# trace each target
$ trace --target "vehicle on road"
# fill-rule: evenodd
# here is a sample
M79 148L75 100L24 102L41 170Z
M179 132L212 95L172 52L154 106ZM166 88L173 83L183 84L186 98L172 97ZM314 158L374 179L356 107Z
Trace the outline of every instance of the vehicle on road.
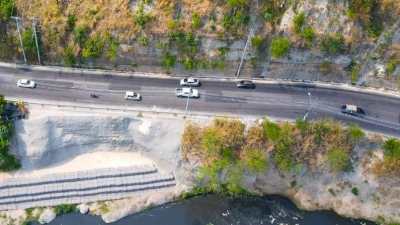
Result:
M180 85L183 86L196 86L196 87L200 85L200 83L199 79L193 78L183 78L182 80L181 78Z
M135 92L126 92L125 95L125 99L127 100L131 100L140 101L141 99L141 95Z
M93 93L92 93L89 95L93 98L98 98L99 96Z
M362 117L365 116L365 112L360 108L354 105L352 105L346 104L341 107L341 111L342 113L354 115Z
M19 87L30 88L34 88L36 86L35 82L27 79L19 79L17 85Z
M252 81L248 80L241 80L243 81L238 81L237 83L237 87L240 88L248 88L253 89L255 88L255 84Z
M186 97L195 98L199 98L199 94L197 90L196 89L188 88L176 88L175 91L176 96L179 97Z

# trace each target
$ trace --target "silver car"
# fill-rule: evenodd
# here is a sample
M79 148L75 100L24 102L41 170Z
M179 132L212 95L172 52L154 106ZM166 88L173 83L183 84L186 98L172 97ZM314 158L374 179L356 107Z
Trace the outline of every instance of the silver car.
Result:
M196 87L200 85L200 83L199 79L193 78L183 78L182 80L181 78L180 85L183 86L196 86Z
M19 87L30 88L34 88L36 86L35 82L30 80L25 79L22 79L18 80L17 86Z

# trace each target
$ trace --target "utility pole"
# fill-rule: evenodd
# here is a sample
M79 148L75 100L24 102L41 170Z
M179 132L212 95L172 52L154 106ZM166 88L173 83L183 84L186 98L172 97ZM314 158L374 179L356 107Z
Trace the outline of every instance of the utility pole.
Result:
M39 48L37 36L36 29L36 24L35 24L37 20L37 18L33 18L32 21L33 21L32 26L33 31L34 33L36 45L37 50L38 60L39 65L41 65L40 51Z
M303 119L303 121L305 121L307 116L311 110L314 105L313 103L312 105L311 94L309 91L308 94L310 98L310 108L306 114L305 115Z
M19 35L20 43L22 50L25 64L26 62L27 64L27 62L24 49L23 46L23 44L20 31L19 26L18 20L22 19L18 16L16 17L14 16L10 17L16 20L18 35Z
M192 92L192 88L191 90L192 87L190 86L189 94L188 95L186 107L184 119L185 117L186 119L188 107L189 101L190 96Z
M247 41L246 42L246 43L241 59L237 74L237 78L238 78L240 73L244 57L247 47L250 43L251 46L251 39L254 35L253 31L251 28L250 30Z

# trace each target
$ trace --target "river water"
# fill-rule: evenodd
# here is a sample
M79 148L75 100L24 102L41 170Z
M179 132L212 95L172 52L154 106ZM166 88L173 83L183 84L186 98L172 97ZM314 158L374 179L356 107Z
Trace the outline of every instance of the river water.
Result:
M368 225L375 225L377 224L369 221L350 219L341 217L332 211L313 211L311 212L299 210L289 199L279 196L255 197L239 197L235 198L216 195L210 195L206 196L196 197L174 203L170 203L162 206L155 207L149 210L135 214L109 224L112 225L212 225L230 225L234 224L249 225L261 224L320 225L355 225L359 224ZM99 216L83 215L79 213L70 213L58 217L49 224L52 225L106 225ZM31 224L38 225L38 223Z

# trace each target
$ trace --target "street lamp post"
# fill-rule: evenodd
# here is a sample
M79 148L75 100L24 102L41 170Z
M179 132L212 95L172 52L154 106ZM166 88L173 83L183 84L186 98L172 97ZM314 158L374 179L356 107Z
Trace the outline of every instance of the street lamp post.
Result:
M305 115L303 119L304 122L307 116L311 110L313 106L311 98L311 94L309 91L308 94L310 98L310 107L308 111Z
M191 87L190 88L187 100L186 108L185 112L185 116L184 116L186 119L188 107L190 95L192 90Z

